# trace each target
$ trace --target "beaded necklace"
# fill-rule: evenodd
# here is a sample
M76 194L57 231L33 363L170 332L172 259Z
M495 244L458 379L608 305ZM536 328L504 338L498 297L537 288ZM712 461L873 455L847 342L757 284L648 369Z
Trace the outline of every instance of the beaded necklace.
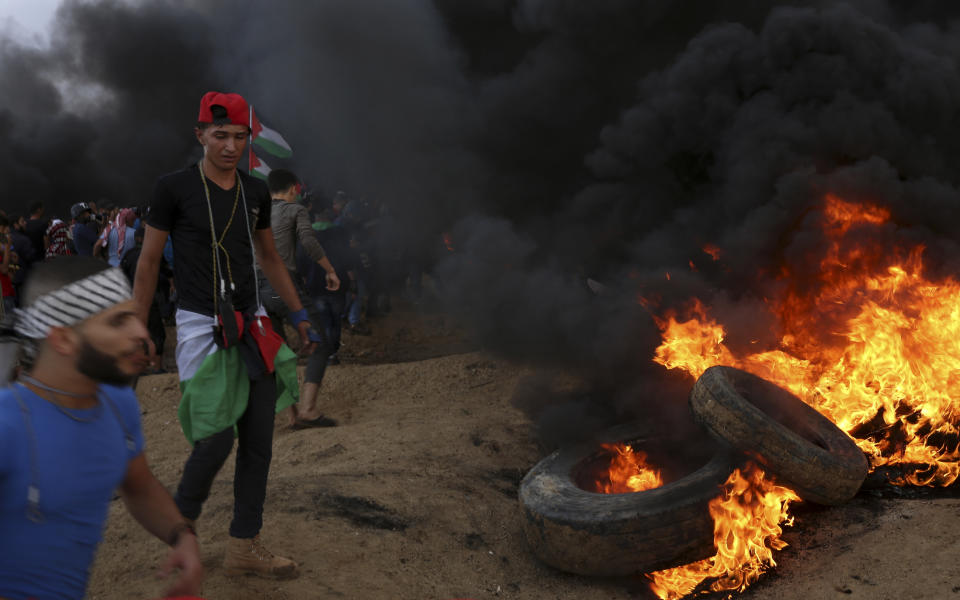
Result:
M227 233L232 224L238 205L238 201L242 199L247 235L251 251L257 307L259 308L260 302L258 277L256 271L256 258L243 183L239 172L236 172L237 192L229 219L218 240L216 235L210 194L203 168L203 159L198 162L199 172L203 187L207 206L211 238L213 277L214 291L213 295L214 307L214 314L218 314L218 302L220 297L226 297L226 285L227 281L223 279L223 271L220 261L220 250L225 255L227 263L227 272L231 293L235 291L235 287L230 266L230 255L223 243ZM218 294L217 281L218 277L220 285Z

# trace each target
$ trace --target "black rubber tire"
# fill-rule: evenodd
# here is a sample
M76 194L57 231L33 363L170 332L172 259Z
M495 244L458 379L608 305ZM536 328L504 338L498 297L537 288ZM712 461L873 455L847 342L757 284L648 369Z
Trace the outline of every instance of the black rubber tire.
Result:
M753 458L781 483L790 487L804 500L826 505L838 505L850 500L860 488L868 472L868 460L852 439L829 420L790 392L762 378L732 367L715 366L706 370L696 382L690 395L690 406L697 420L717 439L728 444Z
M558 450L535 465L521 482L519 496L524 513L524 531L534 554L547 564L561 570L583 575L616 576L650 572L693 562L714 555L713 522L708 509L708 501L720 495L720 488L743 457L704 437L694 442L706 447L706 463L688 474L659 488L635 493L607 494L589 492L577 486L572 473L581 462L598 453L600 443L627 442L642 448L645 442L658 443L692 444L680 434L650 434L651 425L632 424L608 430L596 443L584 444Z

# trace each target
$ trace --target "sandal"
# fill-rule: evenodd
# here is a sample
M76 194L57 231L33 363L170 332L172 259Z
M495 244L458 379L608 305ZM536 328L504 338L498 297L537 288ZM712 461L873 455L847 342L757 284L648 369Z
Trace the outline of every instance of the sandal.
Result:
M337 426L338 422L335 420L322 415L321 416L310 420L303 420L298 418L296 422L292 425L292 429L297 430L312 428L324 428Z

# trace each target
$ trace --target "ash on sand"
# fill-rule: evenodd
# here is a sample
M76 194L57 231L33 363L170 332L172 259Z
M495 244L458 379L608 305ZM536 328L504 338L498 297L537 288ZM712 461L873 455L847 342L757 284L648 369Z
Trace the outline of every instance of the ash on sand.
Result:
M567 575L540 564L527 550L516 493L520 477L541 458L532 424L511 404L514 388L533 371L478 352L448 354L470 346L444 316L419 314L400 306L392 315L374 322L372 337L346 336L341 365L329 368L322 390L322 409L342 422L338 428L289 432L278 421L263 533L267 546L301 562L301 577L289 582L225 577L220 569L232 507L232 458L222 470L197 526L207 574L203 595L210 600L299 599L326 598L404 600L485 598L610 600L652 598L642 577L608 580ZM960 500L952 494L900 496L870 488L845 506L830 509L797 505L797 524L784 535L790 546L776 556L780 566L741 596L745 598L797 599L847 597L944 599L960 596L960 539L954 534L960 521ZM165 585L156 579L156 568L166 554L165 545L147 535L116 500L95 565L88 597L95 600L160 598ZM176 419L178 396L176 374L143 377L138 385L149 461L160 481L173 490L189 450Z

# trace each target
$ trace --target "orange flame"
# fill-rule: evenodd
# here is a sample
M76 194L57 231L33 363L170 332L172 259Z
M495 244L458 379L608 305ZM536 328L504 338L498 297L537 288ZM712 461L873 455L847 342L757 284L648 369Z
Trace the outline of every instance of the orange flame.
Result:
M686 370L697 378L709 367L715 365L730 365L734 360L733 356L723 343L725 332L721 326L708 319L706 309L699 300L695 300L691 311L697 318L680 323L673 314L665 319L654 316L655 321L663 333L663 341L656 351L655 361L670 369L679 368Z
M899 484L950 485L960 476L960 405L953 399L960 398L960 283L951 279L935 283L923 277L922 245L901 252L870 241L852 243L845 237L855 227L882 227L890 215L885 209L851 203L827 195L823 225L829 243L822 258L820 279L812 292L789 288L781 298L767 302L784 330L777 349L737 358L723 343L725 331L699 302L695 302L690 320L680 321L674 316L656 320L663 334L654 360L668 368L681 368L697 378L707 367L718 364L742 368L774 382L799 396L857 439L874 467L891 464L923 465L899 480Z
M720 259L721 252L720 248L711 244L707 244L702 247L703 252L710 256L714 262Z
M883 208L849 202L829 193L825 197L825 204L824 211L825 223L828 228L835 229L840 236L846 233L850 227L856 224L872 224L877 225L887 222L890 217L889 211Z
M821 224L827 242L819 259L820 275L814 285L796 286L787 268L780 273L785 290L767 303L782 332L777 348L737 357L724 343L725 329L699 300L694 300L685 321L672 314L654 318L663 335L653 360L669 369L682 369L696 379L712 365L734 366L759 375L793 392L854 437L874 467L893 464L920 465L894 483L948 486L960 477L960 404L953 399L960 398L960 283L952 279L933 283L923 275L923 246L892 248L875 237L891 218L888 210L827 195ZM791 490L776 485L752 464L742 474L734 473L724 486L724 496L710 504L718 555L705 561L649 575L653 591L662 599L677 599L694 591L706 579L714 578L710 590L742 590L775 563L771 553L784 547L779 522L792 523L787 511L789 502L799 500Z
M714 520L714 538L717 552L713 557L688 565L649 574L651 590L662 600L676 600L689 594L707 579L715 579L710 585L710 591L741 591L757 580L764 571L776 565L772 552L784 548L787 544L779 538L782 532L781 524L792 525L793 519L787 515L789 503L800 499L791 489L778 485L753 463L748 463L742 472L738 468L730 475L723 487L722 495L709 503L709 511Z
M625 444L602 444L601 447L613 456L609 469L604 475L606 480L602 479L595 482L595 492L608 494L638 492L663 486L661 472L648 464L646 452L635 450L630 446Z
M454 247L452 241L452 236L447 232L442 233L442 238L447 251L454 252Z

